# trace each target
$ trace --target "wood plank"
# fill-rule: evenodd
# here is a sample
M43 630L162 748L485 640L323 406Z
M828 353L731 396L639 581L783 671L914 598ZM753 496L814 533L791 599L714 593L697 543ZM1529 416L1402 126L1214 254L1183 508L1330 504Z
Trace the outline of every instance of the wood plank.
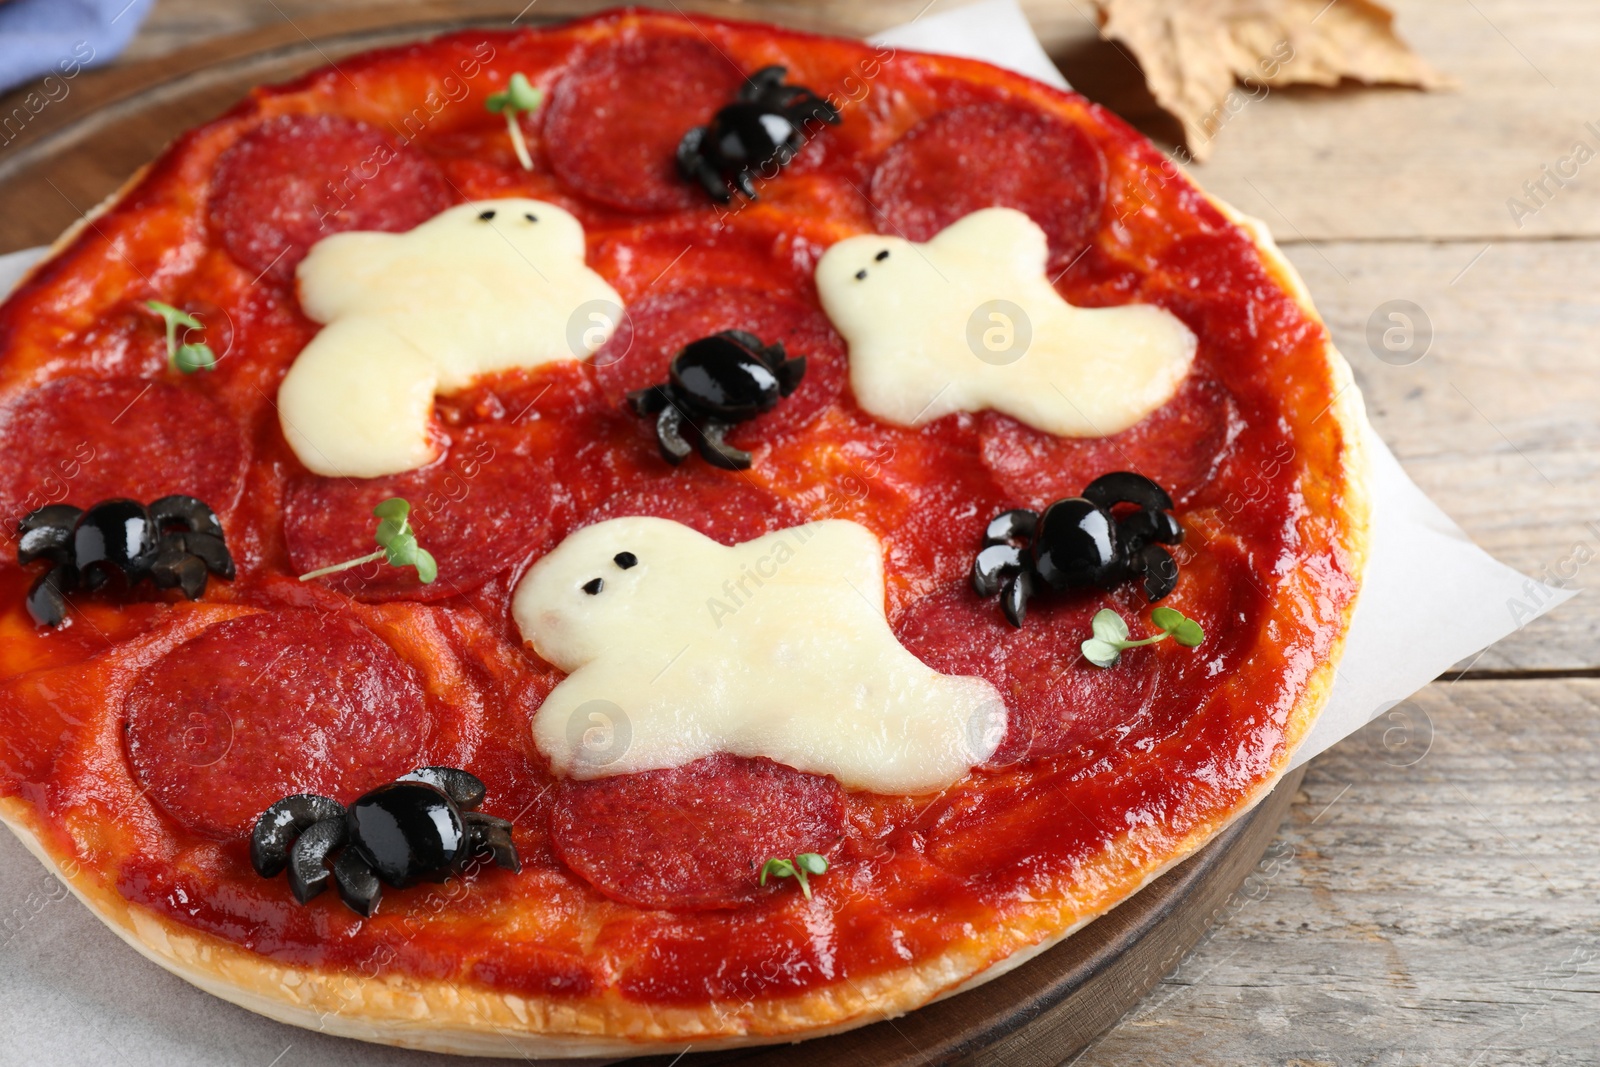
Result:
M1326 243L1292 246L1285 251L1302 273L1361 386L1374 424L1417 483L1485 549L1525 573L1565 579L1575 589L1600 583L1600 375L1595 374L1594 338L1600 334L1600 307L1593 297L1600 280L1600 241L1483 243ZM1474 664L1477 669L1566 669L1600 667L1600 598L1582 596L1502 641ZM1367 340L1368 323L1380 305L1399 298L1421 306L1432 326L1432 344L1418 362L1399 366L1379 358Z
M1073 1067L1187 1062L1201 1067L1267 1064L1427 1064L1431 1065L1576 1064L1600 1061L1600 900L1594 893L1594 857L1600 845L1600 681L1576 680L1435 683L1402 709L1412 725L1413 745L1402 745L1398 722L1376 722L1311 764L1287 827L1210 936Z

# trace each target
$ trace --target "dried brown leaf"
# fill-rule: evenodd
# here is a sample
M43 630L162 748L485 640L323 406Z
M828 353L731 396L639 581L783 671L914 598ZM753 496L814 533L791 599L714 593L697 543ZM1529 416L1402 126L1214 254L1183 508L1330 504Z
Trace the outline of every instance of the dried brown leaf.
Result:
M1255 97L1271 88L1293 84L1336 85L1344 80L1432 89L1454 84L1409 50L1393 30L1393 13L1371 0L1096 0L1102 36L1126 46L1140 63L1155 101L1181 121L1192 157L1204 159L1217 132L1239 106L1237 85L1246 86L1244 96Z

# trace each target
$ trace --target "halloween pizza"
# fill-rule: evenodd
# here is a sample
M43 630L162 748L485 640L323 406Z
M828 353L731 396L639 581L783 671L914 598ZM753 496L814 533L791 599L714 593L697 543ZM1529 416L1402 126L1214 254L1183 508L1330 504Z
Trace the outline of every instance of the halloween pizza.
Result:
M1062 939L1192 852L1268 792L1325 701L1363 574L1368 520L1360 399L1297 279L1261 228L1207 197L1142 137L1093 103L985 64L706 18L623 11L543 29L475 30L356 57L250 98L181 138L57 246L0 308L0 520L10 541L0 568L0 814L132 948L208 991L279 1020L397 1045L491 1055L606 1055L794 1040L894 1016L992 977Z

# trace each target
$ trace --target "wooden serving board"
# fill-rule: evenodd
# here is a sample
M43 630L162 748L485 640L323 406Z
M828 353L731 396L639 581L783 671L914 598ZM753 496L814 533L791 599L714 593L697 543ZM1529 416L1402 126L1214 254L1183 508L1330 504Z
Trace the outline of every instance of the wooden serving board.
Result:
M635 1061L642 1067L702 1067L712 1064L770 1067L805 1063L844 1067L1002 1067L1057 1067L1120 1018L1201 939L1274 839L1303 774L1296 770L1253 810L1200 851L1129 900L1056 947L997 979L904 1017L807 1043L720 1053L654 1057ZM302 19L205 44L156 61L81 73L66 96L40 109L23 128L0 134L0 220L0 253L48 243L118 187L178 134L225 111L256 85L291 78L349 55L472 25L503 27L555 21L595 5L541 0L536 21L520 3L473 2L367 9ZM670 5L734 17L752 17L751 9L723 2ZM28 86L0 100L0 115L12 114L29 93ZM781 21L804 29L827 30L800 12Z

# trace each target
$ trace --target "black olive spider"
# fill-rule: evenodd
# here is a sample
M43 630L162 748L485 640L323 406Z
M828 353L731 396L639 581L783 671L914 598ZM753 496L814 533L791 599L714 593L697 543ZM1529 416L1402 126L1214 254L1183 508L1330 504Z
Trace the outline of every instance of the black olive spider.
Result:
M690 129L679 142L676 159L682 177L699 182L715 202L728 203L732 198L730 182L748 199L758 199L754 181L757 176L772 177L793 158L808 140L807 124L839 124L839 110L807 88L784 84L785 67L767 66L750 75L738 93L736 101L719 110L708 125Z
M657 415L655 430L661 456L675 466L688 457L693 446L685 436L686 427L705 461L730 471L746 469L752 464L750 454L726 444L723 439L730 426L770 410L800 384L806 369L805 356L788 358L781 342L765 346L757 336L741 330L727 330L687 344L671 361L668 382L630 393L627 400L639 416Z
M1132 472L1114 472L1093 480L1080 496L1053 501L1041 514L1023 509L1004 512L990 521L985 531L983 547L975 559L970 577L975 591L984 598L1000 592L1002 610L1011 625L1021 627L1029 598L1045 588L1058 592L1078 588L1108 589L1142 576L1145 594L1151 602L1164 598L1177 584L1177 562L1163 545L1178 545L1185 533L1170 511L1173 506L1170 496L1150 479ZM1132 505L1136 510L1115 510L1121 505Z
M485 798L487 788L478 777L456 768L423 767L359 797L346 808L331 798L313 794L294 794L271 805L258 819L249 843L252 867L264 878L272 878L287 867L290 887L297 901L303 905L326 889L331 875L345 904L365 917L373 916L380 902L383 883L401 889L419 880L440 881L463 870L473 857L487 852L498 866L517 873L522 867L511 837L512 822L475 811ZM341 849L329 870L330 854Z
M43 505L19 522L17 559L23 565L45 558L52 566L32 584L25 602L32 618L40 625L57 627L65 617L67 595L79 589L92 592L102 587L113 574L120 574L128 586L148 578L158 589L179 588L190 601L201 597L211 574L231 580L236 574L220 523L207 505L189 496L171 495L145 505L129 499L106 499L85 510L62 504Z

